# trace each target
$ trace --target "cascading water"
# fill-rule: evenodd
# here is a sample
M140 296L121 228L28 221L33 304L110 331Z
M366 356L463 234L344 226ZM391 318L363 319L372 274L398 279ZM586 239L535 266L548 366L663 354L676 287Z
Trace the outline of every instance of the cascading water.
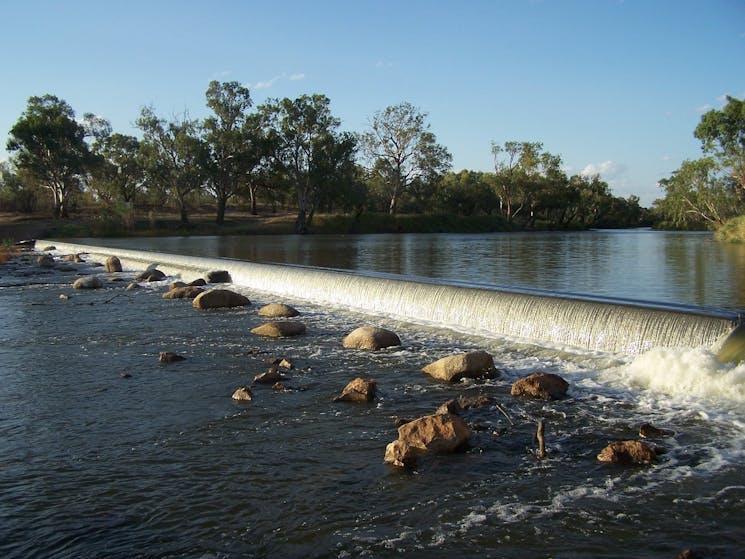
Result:
M55 242L57 249L64 252L86 253L102 259L115 253L126 266L136 269L155 265L168 272L188 277L216 269L227 269L237 285L270 293L426 324L490 336L507 337L538 344L554 344L596 351L635 355L656 347L707 347L720 350L720 357L729 361L739 361L745 359L745 347L741 314L681 306L644 304L632 301L563 295L532 290L506 290L473 284L405 279L387 274L365 274L334 270L285 265L260 264L226 259L192 257L152 252L125 250Z

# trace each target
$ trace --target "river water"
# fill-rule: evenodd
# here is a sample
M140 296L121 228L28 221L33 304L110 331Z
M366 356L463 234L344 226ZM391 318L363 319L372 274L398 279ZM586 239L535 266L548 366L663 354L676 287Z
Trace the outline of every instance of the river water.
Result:
M742 557L745 539L745 365L718 364L708 348L655 349L635 358L529 345L308 303L301 292L281 300L298 308L308 333L298 338L267 340L249 333L262 322L255 309L278 298L234 284L253 304L238 310L195 311L188 302L161 299L169 279L124 291L135 270L107 276L89 262L43 273L30 265L0 265L0 557L224 558L243 557L672 557L683 548L696 548L706 557ZM739 309L743 304L743 251L716 244L708 235L634 233L447 236L116 240L123 246L171 252L359 269ZM400 471L382 463L385 445L396 438L395 419L427 415L451 397L476 394L494 396L499 404L469 411L463 418L479 427L465 452L423 460L415 471ZM608 441L637 438L638 426L646 421L674 431L674 436L656 442L665 451L654 465L628 468L599 464L595 457ZM489 350L502 374L497 379L444 384L429 379L420 368L445 355L473 349ZM517 378L539 369L560 374L570 382L569 398L554 402L530 402L510 397L510 386ZM378 352L345 351L339 341L362 323L385 326L398 332L403 346ZM280 356L295 363L285 383L296 390L281 393L256 384L252 403L236 404L229 396ZM380 398L367 406L332 402L332 398L356 375L377 379ZM69 286L79 273L123 278L96 291L73 291ZM548 459L534 456L536 422L546 420ZM157 361L160 351L175 351L188 359L164 366Z

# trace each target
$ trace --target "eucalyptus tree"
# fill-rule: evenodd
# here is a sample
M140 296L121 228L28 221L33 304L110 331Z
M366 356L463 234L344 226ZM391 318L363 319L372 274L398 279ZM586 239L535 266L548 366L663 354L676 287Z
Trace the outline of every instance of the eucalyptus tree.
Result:
M14 158L14 163L18 169L27 173L38 184L52 193L53 217L60 218L68 217L68 205L72 194L82 188L87 174L93 166L95 159L85 138L99 130L94 127L88 127L76 120L74 111L66 102L53 95L47 94L42 96L33 96L28 99L27 108L10 131L7 148ZM88 122L94 122L92 115L85 115Z
M93 145L93 149L100 159L92 174L90 185L96 192L101 199L109 201L120 200L131 206L144 187L145 174L140 142L137 137L115 133L97 140Z
M370 173L377 176L387 186L390 201L388 210L391 215L396 213L403 193L415 182L424 182L433 183L437 178L450 169L452 157L446 148L437 143L435 135L429 130L430 126L427 122L427 114L406 101L374 113L368 131L361 135L361 144Z
M298 213L295 224L295 233L308 233L316 209L326 190L339 177L339 173L345 172L353 167L354 139L338 132L340 121L331 114L330 101L325 95L313 94L292 99L270 100L259 109L265 114L271 126L272 143L275 150L276 171L286 177L296 192Z
M207 105L214 114L203 121L204 137L209 148L209 160L207 189L215 198L217 203L216 222L221 225L224 221L228 200L240 193L242 185L242 177L246 171L246 167L251 167L251 148L252 138L246 135L247 130L246 123L249 117L248 110L252 105L249 89L234 81L222 83L217 81L211 81L206 92Z
M208 149L205 142L199 135L198 123L188 118L186 114L176 117L170 121L157 117L151 107L144 107L136 123L143 132L143 145L142 150L146 181L149 188L162 188L177 206L182 224L187 224L190 198L203 188L207 179Z

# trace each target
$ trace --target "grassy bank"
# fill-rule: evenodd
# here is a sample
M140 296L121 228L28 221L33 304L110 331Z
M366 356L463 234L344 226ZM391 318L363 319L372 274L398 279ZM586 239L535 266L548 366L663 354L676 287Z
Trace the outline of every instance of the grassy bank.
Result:
M739 216L729 220L717 231L716 235L717 239L726 242L745 243L745 216Z

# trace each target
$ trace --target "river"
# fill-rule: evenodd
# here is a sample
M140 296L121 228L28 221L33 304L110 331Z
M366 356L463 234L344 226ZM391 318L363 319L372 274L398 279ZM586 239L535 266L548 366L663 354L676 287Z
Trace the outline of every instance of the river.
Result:
M279 297L234 283L253 303L242 309L199 312L187 302L162 299L168 280L125 292L136 271L128 268L101 290L73 291L69 285L79 274L102 273L88 262L43 272L30 265L0 266L0 557L110 558L365 557L673 557L682 549L695 548L705 557L741 557L745 544L745 365L720 364L707 347L657 348L635 357L539 346L307 302L301 292L280 299L298 308L308 333L296 338L268 340L249 333L262 321L255 310ZM126 239L84 242L181 254L294 263L733 309L743 309L743 248L718 245L709 235L638 231L561 234ZM382 463L385 446L396 437L395 419L427 415L451 397L477 394L493 396L499 405L470 410L463 418L478 427L466 452L423 460L414 471L402 471ZM674 431L673 437L655 441L663 451L656 464L632 468L600 464L595 456L610 440L635 439L644 421ZM501 372L496 379L443 384L425 376L420 368L440 357L471 349L489 350ZM569 397L550 403L511 398L511 383L536 369L556 373L570 381ZM376 353L342 349L342 336L363 323L395 329L403 345ZM280 356L294 362L285 382L295 390L282 393L256 384L251 403L237 404L229 396ZM373 404L333 403L332 398L355 376L375 377L380 395ZM534 435L538 419L546 421L548 458L536 458ZM160 351L175 351L187 360L166 365L157 362Z

